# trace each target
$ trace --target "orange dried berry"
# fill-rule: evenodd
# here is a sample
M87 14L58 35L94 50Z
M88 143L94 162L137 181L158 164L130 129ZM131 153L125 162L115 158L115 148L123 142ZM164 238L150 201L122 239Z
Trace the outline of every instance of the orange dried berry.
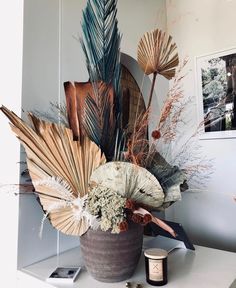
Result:
M143 217L143 222L145 225L150 222L151 222L152 218L150 214L145 214Z
M129 199L126 200L125 208L132 210L135 210L136 206L135 207L135 202L133 200Z
M128 225L127 221L122 221L124 222L119 223L119 228L121 232L127 231L128 229Z
M132 219L133 222L140 224L142 224L143 220L142 216L141 216L137 214L133 214L131 219Z
M159 139L161 136L161 134L159 130L153 130L151 134L152 138L155 140Z

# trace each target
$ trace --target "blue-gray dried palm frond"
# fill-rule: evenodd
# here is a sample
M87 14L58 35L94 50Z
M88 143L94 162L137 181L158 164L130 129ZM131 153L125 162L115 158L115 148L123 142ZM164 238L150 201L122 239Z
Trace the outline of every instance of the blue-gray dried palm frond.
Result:
M105 155L107 160L112 160L115 153L116 136L118 132L117 125L118 117L115 113L114 108L114 93L112 87L105 84L97 84L94 88L98 97L95 97L89 94L88 95L85 100L84 112L83 117L83 126L86 132L90 139L96 143L101 149Z
M74 83L74 87L71 83L65 83L65 88L67 103L67 110L70 126L73 132L74 140L78 140L82 141L85 134L100 147L105 154L108 160L112 160L116 152L115 146L117 135L121 134L120 129L121 102L120 85L121 68L120 65L120 41L121 37L118 31L116 15L117 11L116 5L118 0L88 0L86 7L83 12L82 24L83 34L81 40L82 47L86 58L88 72L90 77L89 82L85 83Z
M158 152L154 152L147 164L146 169L152 173L158 180L160 183L165 195L165 199L162 208L166 208L175 202L181 199L181 192L182 192L188 189L188 186L186 181L187 179L185 174L183 170L180 169L176 166L171 166Z
M83 13L82 23L83 35L81 42L86 57L87 67L91 81L102 81L108 84L112 83L119 82L120 72L120 43L121 37L118 31L118 22L116 18L117 10L116 5L118 0L88 0L87 5Z

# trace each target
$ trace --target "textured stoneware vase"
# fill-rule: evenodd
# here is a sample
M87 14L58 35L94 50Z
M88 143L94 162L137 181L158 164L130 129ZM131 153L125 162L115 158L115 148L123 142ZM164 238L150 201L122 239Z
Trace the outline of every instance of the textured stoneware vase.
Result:
M80 237L81 249L86 268L92 277L99 281L106 282L117 282L125 280L132 276L136 268L142 251L143 235L143 226L131 222L128 231L117 234L113 234L109 232L105 232L100 230L95 231L90 229L82 236Z

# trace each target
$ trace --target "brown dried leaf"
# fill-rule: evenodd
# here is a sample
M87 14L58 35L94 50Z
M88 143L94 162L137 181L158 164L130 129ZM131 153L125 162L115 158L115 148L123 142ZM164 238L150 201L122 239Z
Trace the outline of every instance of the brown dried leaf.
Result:
M171 79L175 74L175 69L179 63L178 53L176 51L177 47L175 43L172 42L172 37L168 35L164 32L158 29L154 30L155 31L145 33L141 39L138 46L138 62L144 73L148 75L152 73L157 73L163 76L168 79Z

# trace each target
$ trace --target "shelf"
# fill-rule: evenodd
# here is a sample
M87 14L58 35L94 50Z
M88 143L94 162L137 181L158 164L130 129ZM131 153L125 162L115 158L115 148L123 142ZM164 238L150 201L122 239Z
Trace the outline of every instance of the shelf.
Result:
M196 250L194 251L183 249L176 249L171 252L168 257L168 287L179 287L184 288L197 287L201 284L201 288L222 288L229 287L231 283L235 280L236 274L236 253L213 249L200 246L195 246ZM29 266L19 271L18 272L18 279L20 286L16 287L25 287L26 283L30 284L34 283L34 288L63 287L68 287L65 285L54 285L46 283L45 280L53 269L59 264L61 266L83 266L76 283L68 285L71 287L81 287L112 288L125 287L125 281L117 283L105 283L99 282L94 279L86 272L81 259L80 248L78 247L60 254L59 259L55 256ZM144 260L143 253L135 273L132 278L127 281L134 283L142 283L144 287L153 287L146 283L145 277Z

